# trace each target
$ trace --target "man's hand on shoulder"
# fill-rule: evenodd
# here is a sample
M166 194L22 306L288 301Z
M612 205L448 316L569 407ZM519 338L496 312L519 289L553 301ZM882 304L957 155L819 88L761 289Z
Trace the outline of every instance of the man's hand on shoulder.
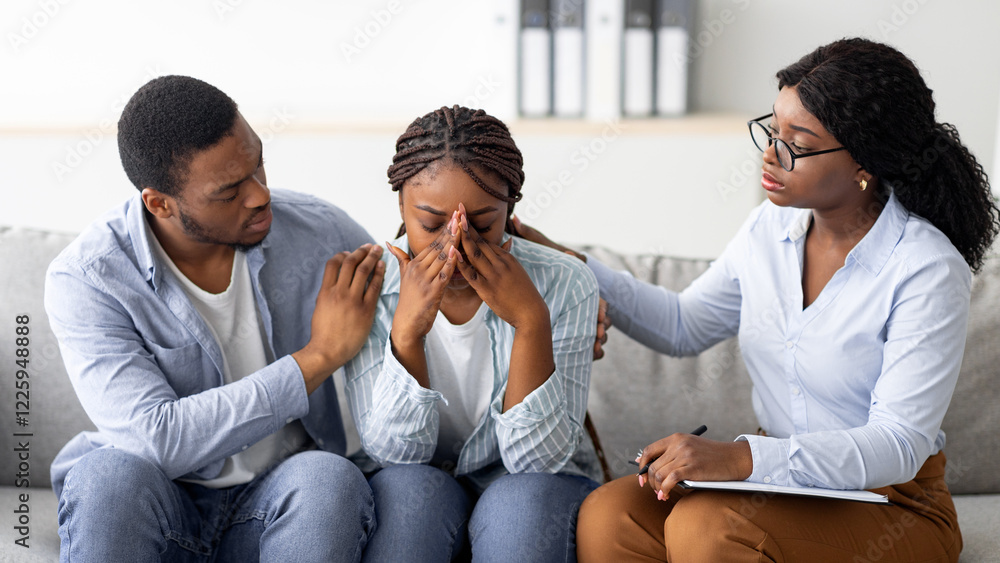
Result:
M344 365L360 351L368 336L373 322L385 271L385 264L380 260L382 248L376 245L366 244L352 252L341 252L327 262L311 323L311 335L309 343L302 349L292 355L299 365L304 377L307 393L311 393L337 369Z

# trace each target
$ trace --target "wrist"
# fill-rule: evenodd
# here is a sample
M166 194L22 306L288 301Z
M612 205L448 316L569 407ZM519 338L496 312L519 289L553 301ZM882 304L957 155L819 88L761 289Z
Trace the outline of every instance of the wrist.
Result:
M517 319L510 323L518 331L530 332L534 333L541 332L551 332L551 326L549 310L545 302L539 299L539 303L532 307L525 308L522 315Z
M298 364L306 386L307 393L311 393L315 389L338 368L343 364L329 356L329 355L308 346L290 355Z
M390 332L390 345L393 352L397 357L401 354L406 354L418 350L423 350L424 346L424 336L408 334L403 331L397 331L393 329Z
M735 469L737 476L737 480L746 480L752 475L753 469L753 456L750 444L747 441L739 440L732 442L735 453Z

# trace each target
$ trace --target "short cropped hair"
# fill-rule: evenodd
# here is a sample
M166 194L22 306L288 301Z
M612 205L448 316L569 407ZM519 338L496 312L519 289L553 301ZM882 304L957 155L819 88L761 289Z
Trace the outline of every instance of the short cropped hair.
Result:
M150 187L173 197L180 197L180 187L184 182L190 160L195 153L213 146L232 132L238 113L237 103L219 89L203 81L187 76L170 75L156 78L145 84L133 95L124 108L118 124L118 142L120 157L127 176L138 190Z

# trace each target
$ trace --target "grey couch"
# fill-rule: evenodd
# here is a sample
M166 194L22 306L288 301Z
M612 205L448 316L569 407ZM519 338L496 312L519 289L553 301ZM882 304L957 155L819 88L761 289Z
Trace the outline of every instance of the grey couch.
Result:
M79 431L94 428L75 397L41 303L45 268L74 235L0 227L0 408L0 558L0 562L58 561L56 501L49 484L49 465L60 448ZM638 449L670 432L690 430L703 423L709 425L708 437L727 439L758 428L750 406L748 379L735 340L723 342L696 358L672 359L650 351L612 330L606 358L595 363L589 408L615 476L635 471L627 463ZM997 405L1000 362L1000 257L994 255L974 283L969 336L961 377L945 423L948 440L948 482L956 498L965 544L961 562L1000 562L1000 409ZM637 278L680 290L708 266L707 261L681 260L663 256L622 256L596 248L590 251L612 267L631 270ZM27 427L17 425L15 395L15 328L18 315L28 315L30 401ZM18 444L27 440L27 460L19 460ZM27 528L27 548L15 543ZM19 529L22 517L28 524Z

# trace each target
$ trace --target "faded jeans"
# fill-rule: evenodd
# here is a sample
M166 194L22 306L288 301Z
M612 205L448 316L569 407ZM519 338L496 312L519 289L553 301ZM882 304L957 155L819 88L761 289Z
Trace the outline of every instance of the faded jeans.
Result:
M170 480L155 464L132 454L107 447L88 453L69 471L58 507L61 561L103 562L210 561L250 562L255 561L358 561L375 527L372 493L361 471L347 459L328 452L307 451L292 456L249 483L215 490L196 484Z
M505 475L495 481L478 497L458 480L439 469L426 465L396 465L378 471L368 479L374 495L378 527L365 552L364 561L374 563L393 561L433 562L464 561L471 557L474 562L576 562L575 536L577 513L582 501L599 485L586 477L562 474L529 473Z

